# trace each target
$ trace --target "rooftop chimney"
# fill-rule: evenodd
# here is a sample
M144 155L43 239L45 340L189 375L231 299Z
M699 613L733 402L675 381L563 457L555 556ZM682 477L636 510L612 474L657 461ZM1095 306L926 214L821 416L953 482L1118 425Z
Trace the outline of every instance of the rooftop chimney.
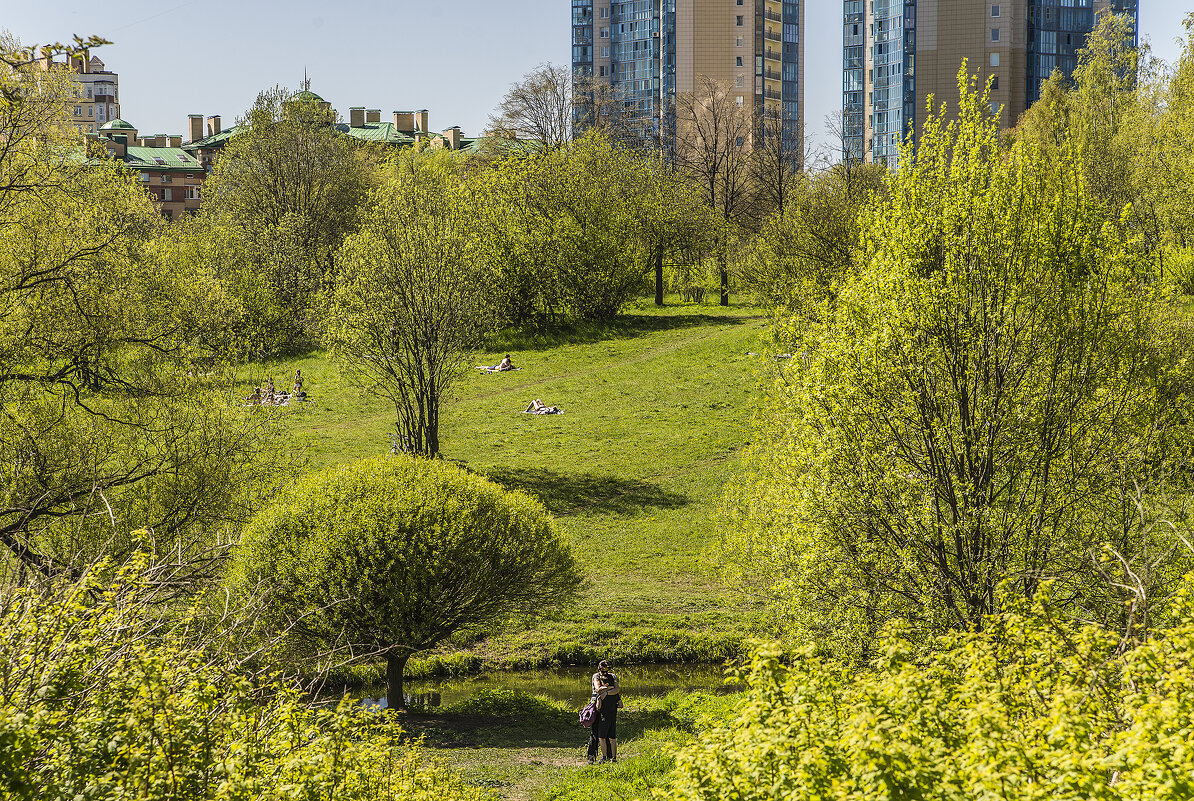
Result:
M168 147L168 138L166 134L157 134L154 136L153 147L163 148Z
M426 109L422 109L415 112L415 117L417 130L425 133L429 133L428 112Z
M413 131L415 127L414 122L414 113L409 111L393 111L393 120L395 129L402 132L409 132Z
M366 112L366 124L381 123L381 113L380 109L368 109Z
M364 107L352 107L350 110L350 127L355 128L362 128L365 123L365 111Z
M168 139L169 143L169 147L174 148L180 148L182 143L182 135L169 135Z
M214 116L209 116L207 119L207 135L210 136L221 133L221 119L219 115Z
M461 130L459 126L454 126L444 130L443 134L447 147L452 150L458 150L460 146L461 134Z
M203 119L202 115L196 114L192 114L188 116L188 127L189 139L193 142L204 138L203 129Z

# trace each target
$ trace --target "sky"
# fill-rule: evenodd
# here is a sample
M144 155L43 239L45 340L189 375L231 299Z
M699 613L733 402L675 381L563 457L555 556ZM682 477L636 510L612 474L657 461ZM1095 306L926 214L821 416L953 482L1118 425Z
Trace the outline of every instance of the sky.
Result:
M431 128L441 130L459 124L466 136L479 134L508 87L542 63L570 63L570 0L455 0L451 4L424 0L207 0L178 3L169 0L131 0L102 4L87 0L0 0L0 29L8 29L25 45L68 40L72 34L103 36L114 43L96 52L108 69L119 73L121 115L144 133L186 134L187 114L221 115L225 127L246 111L260 90L279 85L295 89L307 74L313 89L346 117L349 107L380 108L386 121L393 110L428 109ZM804 36L806 129L812 147L825 146L824 120L841 106L841 0L807 0ZM1194 0L1140 0L1141 31L1158 57L1171 62L1177 57L1183 17L1194 8Z

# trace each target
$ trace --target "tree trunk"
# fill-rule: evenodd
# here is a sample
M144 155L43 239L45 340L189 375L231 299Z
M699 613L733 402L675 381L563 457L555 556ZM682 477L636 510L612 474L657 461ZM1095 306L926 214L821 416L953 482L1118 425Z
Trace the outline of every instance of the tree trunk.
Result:
M664 303L663 268L663 255L661 249L655 254L655 305L663 307Z
M400 709L404 710L406 706L403 683L404 669L409 657L409 651L390 651L386 656L387 707L391 709Z
M728 272L727 268L723 262L719 267L720 289L720 306L729 306L729 295Z

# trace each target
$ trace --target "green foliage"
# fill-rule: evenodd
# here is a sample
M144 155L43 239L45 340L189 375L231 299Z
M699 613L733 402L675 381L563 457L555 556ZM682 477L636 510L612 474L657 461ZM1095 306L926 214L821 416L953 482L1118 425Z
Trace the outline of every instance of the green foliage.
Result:
M1194 625L1187 596L1181 603L1180 624L1123 656L1119 637L1101 628L1063 619L1042 595L1035 604L1013 599L979 632L935 639L925 651L897 634L884 639L869 670L855 675L805 649L785 663L778 649L760 648L749 665L750 691L739 715L679 755L675 785L657 797L673 799L835 799L912 798L939 801L983 799L1183 799L1191 795L1189 737L1194 720L1189 662L1194 654Z
M397 415L397 433L407 451L430 457L439 454L440 405L455 382L471 368L470 360L481 336L490 326L493 291L481 258L480 232L476 220L477 194L461 177L459 160L450 152L406 154L398 160L396 180L373 193L359 232L345 241L341 254L342 265L328 303L325 324L327 338L357 385L392 402Z
M192 358L206 352L198 345L221 311L222 288L211 274L171 258L161 218L133 177L108 161L84 162L83 141L68 124L65 110L72 84L65 71L0 67L0 82L20 89L18 101L0 105L0 206L5 210L0 223L0 544L24 566L46 574L77 570L104 552L120 557L141 549L174 550L185 563L227 539L229 523L242 516L256 477L256 447L266 434L268 419L248 419L230 409L210 378L192 374Z
M880 164L857 165L837 165L812 177L801 176L793 181L782 212L769 220L744 255L739 271L745 286L770 305L781 309L783 314L817 319L826 303L832 303L853 266L860 242L860 227L865 210L885 194L884 180L888 171Z
M542 506L524 494L511 493L455 467L422 459L382 457L308 477L259 514L248 527L236 556L233 581L247 592L264 592L273 626L324 649L344 648L358 656L385 655L390 696L397 705L402 697L401 674L410 653L429 648L459 630L485 626L511 616L535 614L570 600L581 582L569 549L560 541Z
M689 213L698 207L679 185L660 174L660 166L612 144L593 131L580 139L534 157L511 157L479 177L491 201L484 206L488 257L496 270L494 298L502 318L515 324L568 317L584 320L611 319L628 301L646 290L656 255L676 258L699 241L708 215Z
M0 603L0 793L13 801L207 799L268 801L272 799L481 799L488 796L444 771L422 765L418 747L399 745L403 731L389 720L346 703L316 709L299 693L277 682L254 683L214 655L188 643L187 633L198 620L186 618L171 623L143 605L152 591L131 567L109 586L93 576L51 592L21 589L7 592Z
M1123 219L1105 217L1086 191L1079 164L1066 148L1048 160L1031 144L1004 150L985 101L961 73L961 110L955 123L928 118L915 160L909 157L889 183L890 198L870 212L863 227L860 267L846 276L836 304L819 324L797 316L786 336L802 354L785 365L768 434L755 442L753 472L733 500L743 526L730 535L731 575L775 599L786 614L782 631L863 657L887 620L902 619L922 633L980 626L994 606L995 588L1006 579L1030 597L1044 577L1056 577L1070 603L1096 619L1121 615L1122 604L1097 574L1091 551L1108 541L1127 559L1166 551L1165 536L1150 523L1164 513L1157 500L1166 487L1182 498L1188 366L1170 340L1148 255ZM1149 595L1170 592L1185 557L1177 552L1169 567L1153 574Z
M381 158L365 146L336 131L334 114L320 104L278 87L261 93L225 147L204 187L204 214L235 231L235 236L244 242L233 251L239 258L232 269L234 275L248 266L264 280L283 315L270 310L266 320L268 338L249 349L266 352L277 335L277 325L285 325L287 347L305 345L319 329L312 314L315 299L334 271L337 252L346 237L356 230L359 210L375 180Z

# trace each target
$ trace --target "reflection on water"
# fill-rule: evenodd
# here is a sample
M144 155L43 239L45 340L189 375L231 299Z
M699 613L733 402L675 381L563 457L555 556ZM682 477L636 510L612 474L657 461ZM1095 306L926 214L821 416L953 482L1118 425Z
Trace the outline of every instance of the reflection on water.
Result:
M478 691L498 689L522 691L534 695L543 695L579 708L587 701L590 693L590 677L597 668L580 666L535 671L515 672L498 671L471 676L409 680L404 683L407 705L433 707L452 705L466 700ZM661 697L673 691L717 691L725 686L721 665L637 665L613 668L628 704L636 697ZM386 697L366 700L366 704L386 706Z

